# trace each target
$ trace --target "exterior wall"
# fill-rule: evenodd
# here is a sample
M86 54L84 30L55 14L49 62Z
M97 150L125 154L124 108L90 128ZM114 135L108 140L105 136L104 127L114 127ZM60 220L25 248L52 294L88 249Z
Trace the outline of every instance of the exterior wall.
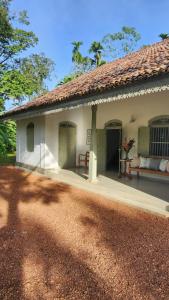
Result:
M97 123L97 128L104 128L105 123L110 120L117 119L122 121L122 133L123 137L130 138L134 138L136 142L132 155L137 155L138 139L138 128L142 126L148 126L149 120L157 116L169 115L169 92L160 92L162 93L157 93L149 95L140 96L136 98L131 98L126 100L122 100L118 102L102 104L98 106ZM136 120L131 123L132 118Z
M77 143L76 147L77 161L79 153L84 153L89 150L89 145L86 144L87 134L87 129L91 128L91 106L87 106L82 108L77 108L73 110L69 110L45 116L44 118L39 118L20 121L17 122L17 161L27 164L36 165L48 169L59 169L59 159L58 155L59 151L59 123L65 121L73 122L77 127ZM138 128L142 126L148 126L149 120L157 116L165 115L169 115L169 92L163 92L154 94L141 96L134 98L130 98L130 99L107 103L98 105L97 116L97 129L103 129L106 122L116 119L122 121L122 125L123 137L131 138L135 138L136 142L136 145L133 151L132 155L137 155L138 137ZM34 153L28 153L26 149L26 125L33 120L35 127L35 148Z
M16 144L17 152L16 161L19 163L23 163L23 164L41 168L45 168L45 119L41 117L40 117L38 118L37 118L22 120L17 121L17 133ZM35 123L34 124L34 152L28 152L27 147L27 125L31 122Z
M46 153L45 164L45 168L59 168L59 126L60 122L62 122L67 121L72 122L77 126L76 129L76 139L77 143L76 148L76 157L78 161L78 157L79 153L84 153L89 150L89 146L87 145L86 144L86 136L87 128L88 130L91 126L91 111L90 107L83 107L85 108L76 109L62 112L46 116L45 139L46 143L45 147L46 147L45 151Z

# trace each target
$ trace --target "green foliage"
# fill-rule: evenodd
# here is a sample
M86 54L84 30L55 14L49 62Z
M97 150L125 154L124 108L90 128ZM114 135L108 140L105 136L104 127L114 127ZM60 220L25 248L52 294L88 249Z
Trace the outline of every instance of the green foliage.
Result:
M23 24L28 25L30 24L29 19L27 13L27 12L28 11L24 10L20 12L19 11L19 16L18 21Z
M53 70L54 64L52 61L43 54L34 54L28 57L24 58L20 58L20 55L30 47L34 47L37 43L38 39L32 31L21 29L16 26L22 22L23 27L29 25L29 22L26 10L20 12L18 16L10 14L9 6L11 1L5 0L0 0L0 108L2 107L1 102L4 102L9 99L14 99L14 104L20 104L21 101L29 99L46 91L45 81L50 75Z
M20 65L20 69L19 67L20 72L24 78L23 82L26 89L25 92L23 89L23 94L33 97L34 97L40 94L44 94L47 90L47 88L45 85L45 79L50 78L50 74L53 72L54 68L54 64L52 60L48 58L42 53L43 54L34 54L28 57L21 60Z
M83 44L83 41L75 41L72 43L73 47L72 54L72 61L74 65L74 72L67 75L59 82L59 85L66 83L77 77L83 73L91 70L102 65L116 57L120 57L131 52L136 48L137 44L141 37L134 27L123 26L121 31L112 34L108 34L103 37L102 41L93 41L90 46L88 52L91 56L83 56L80 49Z
M7 152L14 152L16 149L16 123L13 121L9 121L5 123L6 127L6 135L7 141L6 148Z
M3 156L7 154L9 152L14 152L16 149L16 125L14 121L9 121L5 122L0 122L0 155Z
M0 0L0 111L4 110L5 101L9 99L13 99L15 104L20 104L23 100L27 100L46 91L45 79L49 78L54 66L53 62L43 54L33 54L30 56L23 58L23 52L37 44L38 39L33 32L25 29L29 24L29 19L25 10L21 11L18 15L12 14L10 8L10 2L13 0ZM10 121L11 122L0 123L0 155L15 151L16 127L14 122ZM21 24L23 28L20 28Z
M33 46L35 46L38 41L38 39L32 31L28 31L15 27L14 28L13 22L16 21L16 17L10 15L8 6L4 6L1 2L0 9L0 71L5 70L14 66L18 59L17 55L29 48ZM20 22L22 21L25 25L26 12L25 12L20 13ZM23 16L24 13L24 18ZM28 20L27 23L28 25Z
M59 86L69 82L70 81L71 81L81 75L83 73L71 73L69 74L62 79L62 80L58 82L57 86Z
M136 30L134 27L131 27L123 26L121 30L121 31L112 34L108 34L104 36L102 42L104 44L105 54L104 52L105 57L110 58L121 57L134 51L136 47L138 42L141 38L141 36Z
M93 53L94 55L94 59L92 59L92 64L93 64L98 67L99 66L107 62L103 60L102 61L102 56L104 49L103 45L99 42L95 41L91 44L89 51L89 53Z
M0 153L3 157L6 153L6 149L7 139L5 134L4 125L3 123L0 123Z
M164 40L168 38L169 38L169 34L167 33L162 33L158 36L163 40Z
M30 56L21 60L17 68L13 70L7 70L2 73L0 83L0 95L5 99L7 98L14 99L15 104L20 104L22 100L25 100L28 96L29 98L45 92L47 89L44 83L44 79L48 78L53 69L53 63L50 59L45 57L44 54L38 55L34 54Z
M84 58L83 57L81 53L80 52L80 48L82 44L83 46L83 42L79 41L76 41L72 42L73 47L72 54L72 61L78 64L82 63Z
M76 77L80 75L80 74L88 71L91 70L92 66L93 63L91 58L87 56L83 56L80 51L80 48L83 44L83 42L79 41L76 41L72 42L73 47L72 54L72 61L74 64L74 76L72 77L76 76ZM71 78L71 74L69 77Z
M72 62L74 63L75 69L75 73L79 74L87 71L93 69L91 68L97 67L106 62L102 60L102 54L104 49L101 43L99 42L94 41L91 45L88 52L90 53L88 54L93 54L93 57L85 56L82 55L80 51L80 48L83 44L83 42L79 41L75 41L71 44L73 45L72 56Z
M0 165L14 165L16 161L16 156L15 152L13 153L7 153L4 155L0 154Z
M18 103L22 94L27 95L31 94L30 89L27 79L25 81L25 78L23 74L18 70L10 70L3 73L3 76L1 76L0 85L0 92L1 96L4 96L4 99L9 98L14 98Z

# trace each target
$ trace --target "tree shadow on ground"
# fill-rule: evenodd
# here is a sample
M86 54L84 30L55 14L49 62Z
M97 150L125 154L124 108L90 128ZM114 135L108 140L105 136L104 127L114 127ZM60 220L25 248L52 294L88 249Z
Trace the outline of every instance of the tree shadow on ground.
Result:
M14 168L9 167L7 168L0 168L0 200L8 203L8 211L7 224L0 229L0 299L12 300L15 299L19 300L28 299L74 299L78 300L103 299L107 300L112 299L113 294L102 280L85 262L81 254L74 253L62 242L53 234L47 226L30 218L23 221L19 213L19 203L31 203L36 201L40 201L42 205L48 205L53 202L57 204L60 200L63 193L71 194L71 187L65 184L53 182L44 177L32 177L31 174ZM34 280L33 288L29 286ZM25 268L28 268L28 272L25 272Z
M88 196L83 199L76 199L76 201L80 201L82 205L88 209L89 213L86 215L81 214L79 221L84 227L84 237L87 236L94 235L97 240L97 247L104 247L113 253L116 258L114 262L112 260L112 266L117 264L121 265L123 273L128 283L128 287L123 287L123 279L121 279L121 287L128 290L128 294L131 294L130 299L133 299L133 292L132 287L137 289L137 299L168 299L169 291L168 279L169 277L169 223L167 219L159 218L150 214L145 213L126 206L115 205L116 209L113 209L110 201L105 205L96 197L92 197Z
M46 299L73 299L82 300L101 299L108 300L115 299L103 280L92 270L88 267L80 253L76 256L65 244L55 237L53 237L52 233L43 225L35 222L35 220L31 220L25 225L25 229L28 230L29 238L25 240L25 255L29 256L32 252L34 257L32 262L41 265L43 269L43 278L41 281L41 290L37 283L36 288L30 296L32 298L38 299L42 292L46 294Z
M20 219L18 207L20 202L30 202L41 201L45 205L53 202L57 203L60 197L60 193L68 192L70 187L61 183L57 183L53 186L47 178L37 177L35 182L31 176L31 172L28 173L22 170L15 169L14 167L0 167L0 197L2 201L7 201L8 205L7 222L5 226L0 226L0 295L0 299L16 299L18 300L23 299L22 283L23 277L23 272L22 268L24 255L25 242ZM46 189L42 189L44 185ZM1 217L2 219L2 212Z
M65 184L54 182L42 176L33 176L29 173L12 168L0 168L0 197L3 201L8 203L8 217L6 226L0 228L0 299L12 300L57 299L95 300L122 299L168 299L169 291L168 281L169 275L169 226L168 221L119 205L104 200L98 196L76 190ZM64 240L50 229L47 225L37 221L35 216L23 221L19 213L19 203L29 203L40 202L44 208L53 203L59 204L62 200L64 194L69 195L67 205L76 201L80 209L77 221L83 231L83 235L89 243L95 243L95 247L99 248L99 258L103 254L100 252L106 248L106 255L110 255L112 259L109 266L110 280L106 282L107 274L101 273L90 267L82 252L72 251ZM122 276L116 283L116 277L111 277L118 263L122 269ZM34 286L29 289L29 283L34 279ZM23 267L28 268L26 275ZM30 296L25 297L25 293Z
M20 220L18 214L17 205L18 205L17 201L13 201L12 196L9 204L8 217L7 225L0 229L0 299L5 299L9 300L16 299L22 299L22 272L23 250L23 240L21 232L21 227Z
M50 178L40 176L36 176L36 179L31 176L33 172L26 172L22 170L11 167L1 167L0 170L1 174L0 179L0 185L4 187L0 191L2 197L6 200L11 202L11 198L15 196L15 200L26 202L33 202L40 201L45 204L49 204L53 202L57 203L60 197L59 197L61 193L69 193L71 187L67 184L57 182L53 182Z

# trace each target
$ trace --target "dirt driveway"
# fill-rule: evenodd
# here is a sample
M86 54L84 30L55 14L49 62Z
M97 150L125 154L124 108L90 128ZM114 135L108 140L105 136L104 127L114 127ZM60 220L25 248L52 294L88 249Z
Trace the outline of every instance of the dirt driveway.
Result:
M169 223L167 219L159 218L125 206L90 193L76 189L68 185L18 170L13 167L0 167L0 299L44 300L57 299L96 300L119 299L123 300L152 299L169 299Z

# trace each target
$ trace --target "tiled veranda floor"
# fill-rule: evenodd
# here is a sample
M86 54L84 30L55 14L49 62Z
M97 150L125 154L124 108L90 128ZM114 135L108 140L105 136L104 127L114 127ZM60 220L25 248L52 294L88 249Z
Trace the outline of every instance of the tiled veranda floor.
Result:
M62 170L58 172L54 170L46 172L46 175L50 177L73 185L79 188L94 192L113 199L116 199L117 201L126 203L129 205L135 206L155 213L164 215L169 217L169 180L163 179L158 177L151 178L142 176L138 179L134 175L132 180L122 177L124 178L119 179L116 173L110 171L99 175L97 183L90 183L88 180L87 170L86 172L82 167L81 169L69 170Z

